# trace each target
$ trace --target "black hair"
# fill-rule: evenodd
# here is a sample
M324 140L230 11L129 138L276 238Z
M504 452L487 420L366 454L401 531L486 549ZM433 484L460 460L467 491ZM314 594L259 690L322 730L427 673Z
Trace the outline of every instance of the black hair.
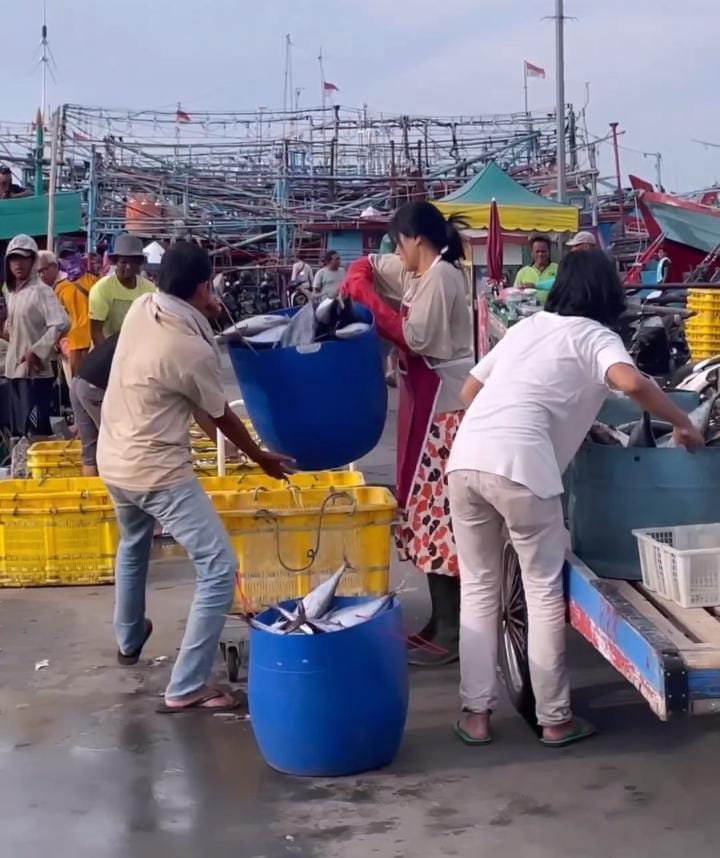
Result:
M530 246L537 242L541 242L545 244L549 254L551 250L551 242L550 238L546 235L542 234L534 234L530 239Z
M557 275L544 305L544 310L564 316L578 316L592 319L606 326L611 326L616 322L626 307L625 293L614 264L602 250L582 250L568 254L559 265Z
M394 213L388 225L388 233L397 246L400 234L410 238L421 237L426 239L446 261L456 265L465 255L458 227L465 226L464 222L454 217L447 220L435 206L426 201L416 201L405 204Z
M158 288L162 291L184 300L190 300L200 284L209 280L212 272L212 266L207 252L196 244L183 241L174 244L164 253L160 265L158 283Z
M323 265L328 265L337 255L339 258L339 253L335 250L329 250L324 253L323 259Z

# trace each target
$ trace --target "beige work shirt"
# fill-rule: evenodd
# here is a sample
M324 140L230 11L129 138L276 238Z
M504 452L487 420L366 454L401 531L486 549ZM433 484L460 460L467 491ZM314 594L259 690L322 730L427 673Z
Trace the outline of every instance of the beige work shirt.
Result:
M100 476L107 484L134 491L145 491L171 487L193 479L189 432L193 409L200 408L216 418L223 415L226 403L219 356L212 346L186 320L165 314L160 318L152 295L144 295L135 301L128 312L122 327L103 404L98 446L98 467Z
M408 308L403 323L403 333L408 346L414 353L434 361L448 361L472 356L472 327L466 280L462 271L444 260L439 261L422 276L415 275L404 268L400 259L396 254L370 255L369 259L375 274L375 284L377 293L396 308L403 304Z

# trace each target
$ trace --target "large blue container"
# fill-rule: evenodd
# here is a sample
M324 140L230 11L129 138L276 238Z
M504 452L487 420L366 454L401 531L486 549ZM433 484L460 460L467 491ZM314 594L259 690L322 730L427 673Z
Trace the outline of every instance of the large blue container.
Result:
M710 448L690 454L681 449L630 448L597 445L587 441L576 456L566 477L568 492L568 514L573 550L601 577L639 580L641 576L636 541L631 531L640 528L717 522L720 515L717 500L720 495L720 451ZM611 398L604 405L597 419L615 425L638 419L642 414L630 400ZM669 395L680 408L689 411L698 405L698 395L690 392L673 392Z
M248 414L260 438L269 449L292 457L300 470L319 470L342 467L364 456L376 446L382 434L387 410L387 389L385 383L379 338L374 323L369 331L351 340L319 342L308 346L267 349L254 351L239 344L229 344L229 352ZM357 320L372 322L372 315L363 307L355 305Z
M391 607L369 620L347 630L315 635L277 635L252 628L250 641L249 702L251 722L261 754L270 766L284 773L302 776L344 776L380 768L392 762L399 748L406 720L408 701L408 677L406 647L399 602L396 598ZM338 597L335 602L340 606L368 601L368 597ZM261 623L275 617L273 609L259 616Z

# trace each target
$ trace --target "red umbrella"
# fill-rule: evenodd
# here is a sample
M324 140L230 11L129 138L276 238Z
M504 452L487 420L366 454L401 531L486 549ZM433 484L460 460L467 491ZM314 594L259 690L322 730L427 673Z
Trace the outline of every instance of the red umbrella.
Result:
M492 282L501 282L503 274L503 241L499 213L496 201L493 197L491 202L487 242L487 253L486 278Z

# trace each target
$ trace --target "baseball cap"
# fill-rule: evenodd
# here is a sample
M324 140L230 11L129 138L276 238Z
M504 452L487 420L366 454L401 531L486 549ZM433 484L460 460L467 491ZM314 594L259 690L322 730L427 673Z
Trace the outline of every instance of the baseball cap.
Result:
M14 256L20 256L28 258L34 256L34 254L31 250L23 248L14 248L7 253L7 258Z
M597 245L597 240L594 234L589 231L579 231L572 239L567 242L567 247L573 247L584 244Z
M59 243L57 250L57 256L61 257L65 254L74 254L79 253L79 249L73 242L69 241L64 241Z

